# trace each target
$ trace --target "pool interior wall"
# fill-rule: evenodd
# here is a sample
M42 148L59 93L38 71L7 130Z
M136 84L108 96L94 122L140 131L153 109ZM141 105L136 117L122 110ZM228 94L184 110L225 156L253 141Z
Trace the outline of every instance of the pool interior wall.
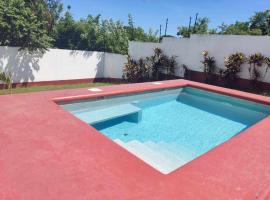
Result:
M164 174L168 174L231 138L262 119L269 115L270 111L269 106L241 99L189 87L171 89L119 96L105 97L75 102L66 103L62 103L61 106L78 118L94 127L103 134L133 154Z

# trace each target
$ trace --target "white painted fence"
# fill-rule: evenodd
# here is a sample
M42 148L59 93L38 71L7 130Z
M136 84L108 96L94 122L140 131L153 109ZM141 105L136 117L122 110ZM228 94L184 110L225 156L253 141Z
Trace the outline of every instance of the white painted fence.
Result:
M0 70L8 72L12 74L13 81L14 83L29 82L51 81L80 79L103 78L122 78L122 71L124 64L126 61L126 56L122 55L101 52L79 51L51 49L44 54L28 54L22 51L18 51L18 48L10 47L0 47Z
M129 54L135 59L143 58L153 54L153 50L156 46L162 49L166 55L171 56L177 56L177 62L179 65L179 69L178 75L182 76L183 71L180 66L183 64L187 65L191 70L198 71L204 70L200 61L203 60L202 51L207 50L211 56L215 57L217 64L218 68L224 68L224 57L226 57L232 53L241 52L247 55L258 52L260 52L266 56L270 56L270 36L246 36L224 35L192 35L191 38L164 38L160 44L156 43L130 42L129 47ZM240 74L239 74L241 78L249 79L248 64L242 65L242 70ZM264 80L264 82L270 82L270 70ZM265 67L261 70L264 71Z

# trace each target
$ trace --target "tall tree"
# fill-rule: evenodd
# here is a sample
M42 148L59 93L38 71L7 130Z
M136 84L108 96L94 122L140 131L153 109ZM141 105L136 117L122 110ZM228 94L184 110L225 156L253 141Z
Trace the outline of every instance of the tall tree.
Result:
M132 15L130 14L128 14L128 26L126 28L129 38L129 40L133 41L134 39L135 41L135 26Z
M128 40L133 41L153 42L158 42L159 38L158 37L158 31L153 31L151 28L147 33L143 28L139 27L136 27L132 16L130 13L128 16L128 26L124 26L124 27L127 32L128 36Z
M77 25L70 11L70 6L68 6L68 10L66 11L64 15L59 21L56 27L55 34L55 39L54 46L58 48L65 49L77 49L78 45L78 43L80 40L80 31L78 31Z
M269 35L270 33L270 10L265 10L267 11L260 12L256 12L255 15L252 16L250 20L250 29L260 29L262 35Z
M178 28L178 30L177 35L185 37L189 37L190 35L195 33L200 34L221 34L242 35L270 35L270 10L265 10L267 11L257 12L247 21L242 22L238 21L237 21L233 24L227 24L223 23L216 29L210 29L208 28L209 20L208 18L200 18L197 23L196 27L192 26L189 28L185 26L182 26Z
M262 35L262 33L260 29L251 29L249 25L249 22L238 22L238 21L234 24L228 25L224 23L220 26L219 27L220 30L219 34L237 35Z
M12 46L21 47L21 49L27 49L31 51L39 50L44 51L51 46L53 39L49 34L49 27L52 22L53 15L50 15L51 11L49 8L50 2L43 0L2 0L0 3L0 45L5 46Z
M184 26L178 27L178 31L177 34L179 36L185 37L189 37L191 33L192 34L205 34L209 33L208 26L209 22L210 22L209 18L205 17L199 17L194 25L195 26L188 26L190 27Z
M60 16L63 10L63 4L59 1L61 0L47 0L48 11L47 15L48 21L48 31L50 35L53 35L55 30L55 26L60 18Z

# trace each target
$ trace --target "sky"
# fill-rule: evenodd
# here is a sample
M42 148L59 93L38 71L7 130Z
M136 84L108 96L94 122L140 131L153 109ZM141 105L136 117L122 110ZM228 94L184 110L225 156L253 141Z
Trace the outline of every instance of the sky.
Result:
M210 18L210 28L214 28L220 25L224 22L228 24L234 23L236 21L247 21L254 12L270 9L270 0L62 0L64 7L71 6L71 11L75 19L84 18L90 14L95 15L101 14L102 18L105 19L111 18L115 20L122 20L126 25L129 12L132 15L136 26L140 26L147 31L151 28L155 30L159 29L160 24L162 24L164 35L164 30L166 19L169 18L167 35L176 35L177 27L182 26L188 26L190 16L194 19L197 12L201 16L205 16Z

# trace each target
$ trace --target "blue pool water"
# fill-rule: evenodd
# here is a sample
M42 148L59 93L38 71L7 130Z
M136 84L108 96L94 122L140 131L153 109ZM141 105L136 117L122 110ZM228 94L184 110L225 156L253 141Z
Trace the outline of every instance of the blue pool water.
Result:
M165 174L169 173L231 138L260 120L269 115L270 111L269 106L205 91L189 87L138 94L122 96L69 103L60 105L77 117L93 126L103 134L156 169Z

